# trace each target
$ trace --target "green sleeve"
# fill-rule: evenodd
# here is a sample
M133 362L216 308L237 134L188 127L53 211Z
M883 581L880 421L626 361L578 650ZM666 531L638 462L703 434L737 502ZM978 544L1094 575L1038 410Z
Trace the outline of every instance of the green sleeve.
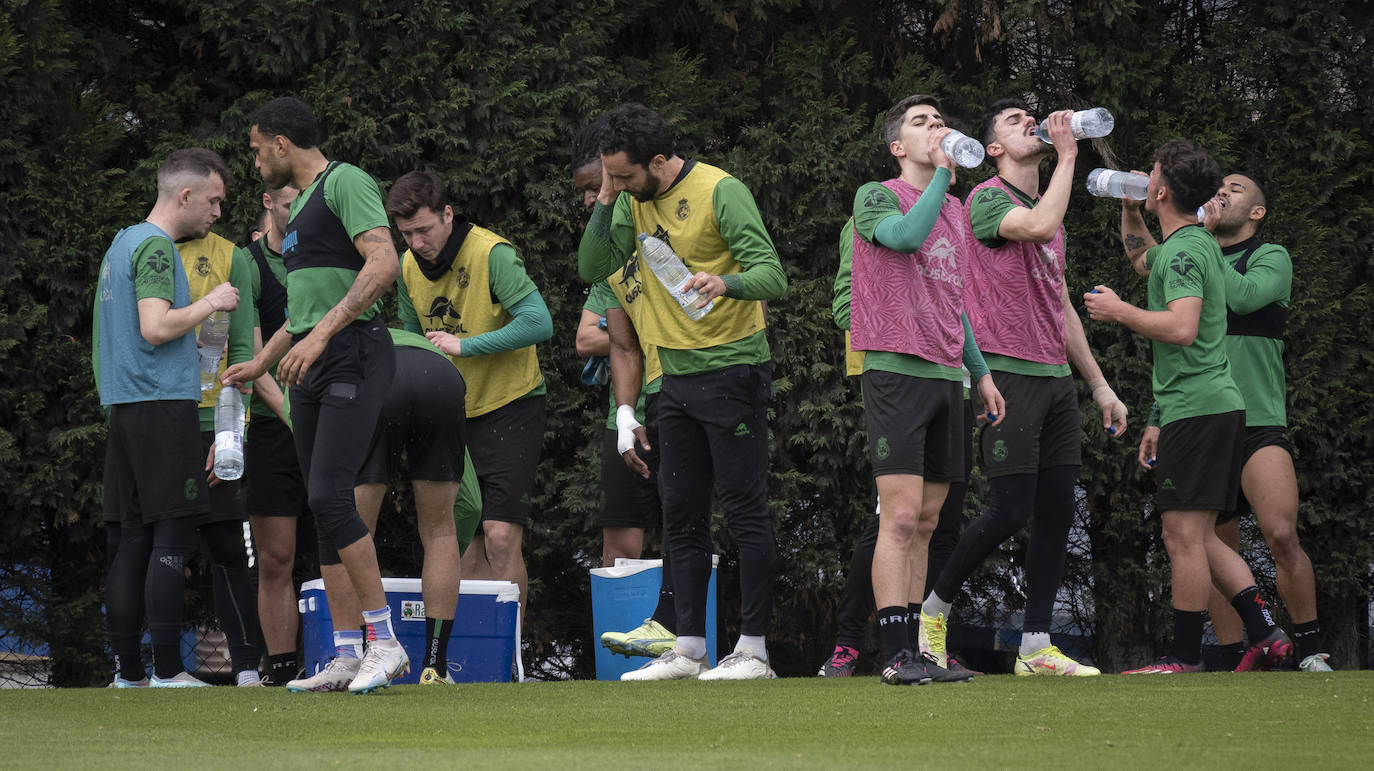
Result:
M774 300L783 296L787 287L787 279L775 247L765 227L752 195L741 181L732 177L728 177L718 182L713 191L713 209L722 238L729 247L731 255L742 267L741 273L723 275L726 297L743 300Z
M137 300L153 298L164 299L170 303L174 301L174 273L173 260L179 259L175 246L169 239L161 236L154 236L145 240L135 251L132 257L134 282Z
M400 272L397 278L398 304L398 316L405 330L416 333L422 333L423 329L418 320L418 315L415 310L404 279L404 272ZM404 256L401 263L404 264Z
M253 298L253 284L250 266L251 261L245 251L236 247L232 253L229 279L229 283L239 291L240 299L239 305L230 314L230 324L228 342L227 364L232 365L251 360L254 354L254 329L259 325L256 304Z
M511 245L502 243L494 246L489 253L488 262L488 282L492 295L504 306L508 308L527 295L537 291L537 287L528 276L522 260Z
M876 243L876 230L879 223L890 216L902 216L896 194L878 182L871 182L864 185L856 192L853 208L853 219L856 232L865 240L871 243Z
M852 271L852 256L854 227L854 220L851 216L842 229L839 241L839 266L833 286L832 315L835 323L841 329L846 330L850 329L850 314Z
M620 302L606 281L600 281L591 285L587 299L583 306L583 310L590 311L603 318L609 308L620 308Z
M1006 214L1019 206L1006 191L997 187L989 186L980 190L970 199L969 208L970 223L973 234L982 244L990 248L998 248L1007 241L1000 236L1000 225Z
M1167 261L1164 268L1166 277L1163 282L1165 304L1187 297L1203 297L1206 278L1206 268L1204 262L1185 248L1178 251L1171 256L1165 255L1161 257Z
M604 279L624 266L636 247L633 219L630 209L630 198L628 193L621 193L613 205L607 206L597 202L594 206L590 220L579 244L578 253L578 267L579 275L583 281L590 284Z
M339 164L326 180L324 193L326 204L341 221L350 239L355 238L362 233L378 227L389 227L388 220L377 184L367 173L350 164Z
M990 370L986 363L977 344L968 318L966 313L961 313L961 321L963 326L965 337L963 349L963 363L965 368L969 370L971 383L976 383L983 376L989 374Z
M1292 263L1288 252L1281 245L1267 244L1254 251L1247 263L1247 272L1242 274L1233 269L1225 271L1227 305L1238 314L1252 313L1274 302L1287 303L1291 297Z
M901 253L909 254L918 251L935 225L944 202L951 176L948 170L942 167L937 169L929 185L905 215L895 212L878 221L873 230L873 241ZM856 193L855 208L867 202L867 194L862 202Z
M548 340L552 337L553 331L551 316L538 291L533 291L511 304L503 304L514 318L501 328L463 339L461 345L461 354L463 358L516 350Z

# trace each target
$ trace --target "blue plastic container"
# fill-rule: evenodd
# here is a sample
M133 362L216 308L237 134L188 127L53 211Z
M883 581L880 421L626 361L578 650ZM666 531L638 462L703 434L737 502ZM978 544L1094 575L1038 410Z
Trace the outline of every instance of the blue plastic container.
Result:
M627 632L641 625L656 609L662 574L662 560L639 560L617 559L615 567L594 569L590 571L596 676L598 680L619 680L621 674L638 668L650 660L643 657L628 657L613 653L601 645L600 636L606 631ZM707 597L706 642L708 661L712 667L716 664L717 630L717 591L716 568L717 558L713 558Z
M520 645L519 614L519 590L516 584L503 581L463 580L447 654L449 671L455 682L510 682ZM393 628L411 660L409 674L396 680L396 685L417 683L423 665L426 625L420 578L383 578L383 585L391 611ZM303 584L299 603L304 643L304 664L307 674L318 672L333 656L332 622L322 580L316 579Z

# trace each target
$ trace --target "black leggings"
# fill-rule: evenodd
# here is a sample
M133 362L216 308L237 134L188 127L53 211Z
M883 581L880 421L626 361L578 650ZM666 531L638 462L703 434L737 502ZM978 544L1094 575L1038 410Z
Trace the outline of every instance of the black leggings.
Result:
M153 643L155 674L164 678L175 676L184 669L180 656L180 640L184 611L185 565L194 545L194 517L182 517L159 521L149 525L127 524L119 529L114 556L111 560L106 590L107 623L111 647L117 657L122 677L132 680L142 679L144 673L139 652L143 610L147 612L149 633ZM107 533L107 541L114 541Z
M1049 632L1054 601L1063 575L1067 544L1067 535L1073 520L1075 506L1074 489L1078 476L1079 466L1059 466L1041 470L1038 474L1019 474L996 477L990 480L991 498L989 507L968 526L933 588L934 594L950 603L967 578L1005 541L1030 523L1030 535L1025 570L1028 587L1023 632Z
M227 520L204 525L199 528L210 562L215 610L228 642L234 674L255 669L259 662L259 631L256 593L249 578L247 545L244 534L244 522Z

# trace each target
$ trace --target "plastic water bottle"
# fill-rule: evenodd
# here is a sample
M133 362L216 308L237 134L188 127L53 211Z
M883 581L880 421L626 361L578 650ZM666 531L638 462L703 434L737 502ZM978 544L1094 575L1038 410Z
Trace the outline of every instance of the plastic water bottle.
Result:
M1124 171L1102 168L1095 168L1088 175L1086 185L1088 192L1094 196L1143 200L1147 197L1149 178Z
M1199 225L1204 224L1205 219L1206 211L1204 206L1199 206L1196 210L1196 220Z
M225 386L220 391L215 409L215 456L213 468L216 477L226 481L238 480L244 474L244 405L239 391L234 386Z
M652 272L673 297L677 300L690 319L698 320L705 316L714 306L714 299L703 308L696 307L703 297L695 290L687 287L693 275L670 246L660 239L642 232L638 237L640 244L640 252L642 263L648 266Z
M1070 120L1072 133L1075 139L1096 138L1109 135L1114 127L1114 119L1110 112L1104 108L1097 107L1085 110L1075 111ZM1037 128L1036 133L1042 141L1048 144L1053 144L1046 119Z
M230 320L228 311L215 311L202 322L197 340L201 386L202 392L210 391L219 386L219 367L229 330Z
M941 150L958 165L965 168L975 168L983 162L985 155L985 151L981 143L956 130L951 129L941 142Z

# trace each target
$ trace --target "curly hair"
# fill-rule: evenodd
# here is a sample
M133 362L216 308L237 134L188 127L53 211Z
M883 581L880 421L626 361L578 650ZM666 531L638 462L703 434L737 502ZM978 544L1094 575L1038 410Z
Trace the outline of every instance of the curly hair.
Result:
M1171 192L1175 208L1182 213L1190 213L1215 195L1223 179L1219 166L1206 150L1191 141L1181 138L1173 138L1156 150L1155 161L1159 164L1162 181Z
M606 117L607 126L600 142L599 152L603 155L610 155L624 151L631 163L647 168L654 157L660 155L670 159L676 154L672 134L667 124L658 113L638 103L624 103L609 112Z

